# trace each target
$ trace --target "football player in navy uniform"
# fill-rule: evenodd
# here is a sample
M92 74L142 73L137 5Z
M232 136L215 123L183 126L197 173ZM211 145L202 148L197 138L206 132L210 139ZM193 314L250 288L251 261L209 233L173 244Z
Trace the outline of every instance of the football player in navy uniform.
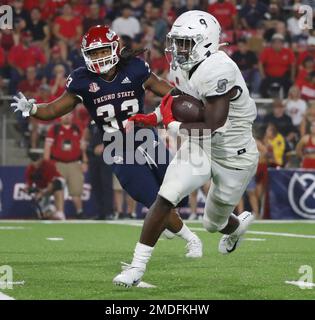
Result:
M149 115L141 116L139 120L135 115L143 112L143 106L145 89L149 89L157 95L162 97L174 89L167 82L161 79L151 72L148 64L131 53L124 55L120 48L119 37L107 26L98 25L91 28L83 37L81 49L86 65L75 70L68 77L64 93L57 99L49 103L36 104L34 99L26 99L21 92L14 98L15 102L11 104L15 111L21 111L24 117L31 116L41 120L52 120L72 111L78 103L83 103L97 126L104 135L105 152L104 157L109 154L113 161L111 167L124 189L137 201L149 208L154 202L168 166L168 161L159 164L156 153L152 155L148 154L139 147L141 142L133 141L135 146L133 150L135 157L143 157L144 165L137 162L129 165L126 160L128 152L128 145L125 130L129 117L134 116L135 132L141 130L137 123L156 125L162 120L159 108ZM172 214L167 224L167 230L172 232L186 240L188 251L185 257L202 257L202 243L196 234L192 233L179 217L175 209ZM116 133L122 136L123 149L121 153L116 154L106 150ZM156 143L161 149L161 145L155 130L151 128Z

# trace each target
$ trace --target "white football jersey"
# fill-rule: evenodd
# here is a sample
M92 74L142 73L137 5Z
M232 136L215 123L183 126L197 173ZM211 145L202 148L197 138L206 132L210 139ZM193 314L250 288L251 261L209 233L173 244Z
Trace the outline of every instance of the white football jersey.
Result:
M201 100L205 103L207 97L222 95L229 91L234 87L238 88L237 95L231 99L228 118L224 127L218 129L216 134L212 137L211 152L212 158L221 162L228 157L236 157L244 152L245 159L248 156L251 162L251 155L257 155L257 147L252 135L252 125L257 115L256 105L253 99L250 97L249 92L243 77L236 63L222 50L211 55L201 63L193 73L189 80L189 73L181 70L178 66L175 70L170 70L170 78L174 83L178 89Z

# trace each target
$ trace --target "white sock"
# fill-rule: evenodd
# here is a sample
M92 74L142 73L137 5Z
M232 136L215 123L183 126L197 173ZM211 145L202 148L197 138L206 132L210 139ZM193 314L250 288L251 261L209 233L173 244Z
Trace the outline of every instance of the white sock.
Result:
M182 238L188 242L192 240L194 238L196 238L196 234L194 234L184 223L183 226L181 230L180 231L176 233L174 233L178 236Z
M136 245L135 251L134 252L134 256L131 265L135 267L140 268L145 270L146 269L146 265L148 262L152 254L154 247L151 247L142 243L138 242Z

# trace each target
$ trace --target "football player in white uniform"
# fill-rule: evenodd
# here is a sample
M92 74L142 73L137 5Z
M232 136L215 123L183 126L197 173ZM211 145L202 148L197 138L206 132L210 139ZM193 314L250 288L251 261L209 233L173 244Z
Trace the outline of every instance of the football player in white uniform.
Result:
M221 28L215 17L203 11L188 11L176 19L167 37L168 44L166 50L172 54L171 69L172 76L178 89L202 101L205 109L203 122L183 123L174 120L171 109L173 99L171 95L164 96L161 105L161 110L164 125L174 133L179 133L183 129L187 130L189 136L183 144L168 168L156 200L147 214L140 239L136 246L132 263L113 279L115 284L129 286L137 284L143 275L155 245L161 233L165 228L166 222L171 211L180 201L184 197L211 179L211 186L207 196L203 221L205 228L210 232L219 232L223 234L218 247L219 252L223 254L231 253L239 245L241 237L255 217L249 212L243 212L240 216L233 215L233 210L240 200L250 180L256 171L258 160L258 153L256 144L252 134L252 125L257 113L255 103L250 97L248 89L238 67L223 51L219 51L219 44ZM203 136L193 136L193 129L203 132ZM208 135L205 130L210 131Z

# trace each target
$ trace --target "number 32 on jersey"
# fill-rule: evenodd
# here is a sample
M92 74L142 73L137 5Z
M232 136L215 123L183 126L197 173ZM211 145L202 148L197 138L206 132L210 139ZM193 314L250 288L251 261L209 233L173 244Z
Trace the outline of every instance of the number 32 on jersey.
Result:
M102 117L105 123L103 126L103 130L107 132L113 132L122 129L126 126L128 119L122 121L120 126L119 124L116 117L115 109L114 105L110 104L105 104L107 105L99 106L96 111L97 116ZM129 117L139 112L139 106L138 99L134 98L134 99L127 100L122 103L120 107L120 112L128 111L127 112L128 117Z

